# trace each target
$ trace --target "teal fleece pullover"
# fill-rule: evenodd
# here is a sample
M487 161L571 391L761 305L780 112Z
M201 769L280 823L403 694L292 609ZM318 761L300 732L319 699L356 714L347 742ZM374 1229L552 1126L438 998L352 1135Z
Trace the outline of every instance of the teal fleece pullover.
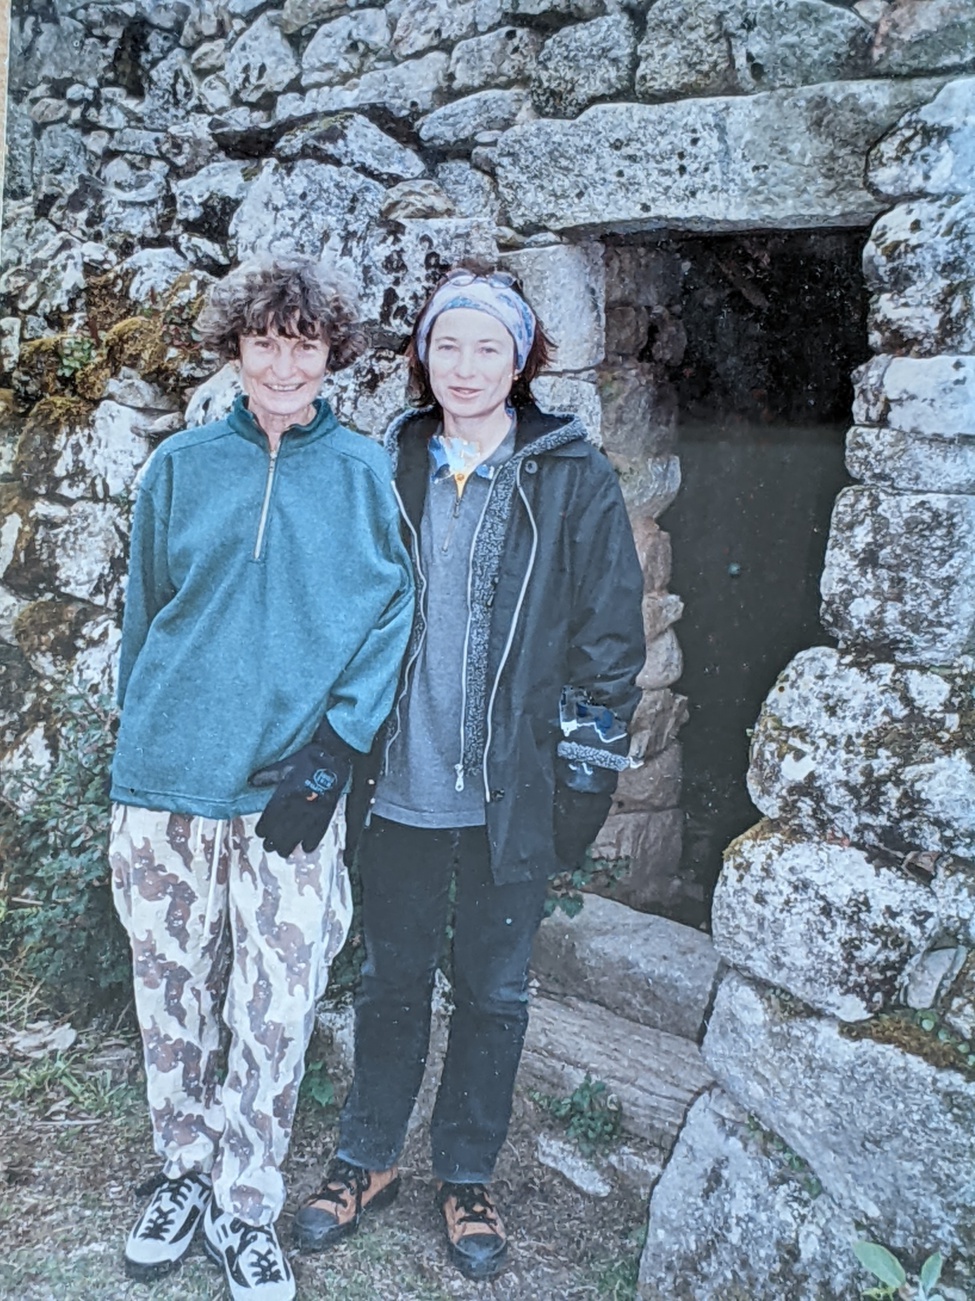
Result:
M326 402L319 400L312 423L286 431L275 457L241 397L226 419L172 436L155 451L146 467L135 506L117 693L122 712L112 776L112 799L124 803L221 819L261 810L272 792L247 786L248 774L307 743L324 713L339 736L357 750L366 752L390 708L413 617L412 568L402 537L388 458L379 446L340 425Z

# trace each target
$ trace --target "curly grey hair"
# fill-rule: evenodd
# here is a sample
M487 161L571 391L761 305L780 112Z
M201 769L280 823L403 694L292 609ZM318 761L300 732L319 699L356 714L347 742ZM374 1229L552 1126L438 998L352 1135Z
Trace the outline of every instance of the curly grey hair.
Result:
M196 322L202 344L226 360L238 357L240 336L263 334L271 330L290 337L323 338L329 343L328 369L335 372L351 364L366 348L366 337L359 324L357 303L349 282L333 268L305 258L272 258L244 263L212 286Z

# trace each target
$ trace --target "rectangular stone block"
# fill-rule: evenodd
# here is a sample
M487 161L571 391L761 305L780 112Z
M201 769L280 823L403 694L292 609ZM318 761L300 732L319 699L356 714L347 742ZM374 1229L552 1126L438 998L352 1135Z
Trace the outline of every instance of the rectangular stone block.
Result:
M660 591L667 587L671 574L671 548L670 537L650 516L641 516L632 522L635 545L643 574L646 588L651 591Z
M681 746L675 740L664 750L646 759L640 767L624 770L620 775L617 789L614 795L613 809L616 814L638 813L674 808L679 804L681 787Z
M556 345L555 367L562 371L582 370L598 364L603 358L605 347L603 248L597 243L557 244L521 250L503 255L501 261L504 267L518 277L547 334Z
M929 887L890 867L885 870L856 847L822 839L806 839L785 827L765 821L738 837L726 850L712 905L712 931L717 951L733 966L758 979L784 989L824 1013L848 1021L859 1021L897 1003L900 984L911 963L937 938L939 920Z
M603 444L619 466L635 464L642 457L674 453L677 446L677 408L676 395L672 385L659 379L649 365L631 362L621 365L603 365L598 372L598 384L603 407Z
M643 596L642 607L645 637L648 643L655 639L680 619L683 609L683 602L679 596L672 593L650 591Z
M895 357L879 355L854 372L853 421L866 425L879 425L912 434L950 438L975 438L975 356Z
M762 812L814 837L844 838L859 847L903 854L917 849L975 859L975 751L972 747L972 705L975 677L970 662L949 670L929 670L881 662L855 662L824 646L801 652L781 674L765 702L753 734L747 785L752 799ZM960 889L966 877L959 875L958 910L971 912L973 895ZM937 905L945 916L950 909L947 902Z
M519 121L528 104L527 92L514 88L479 91L438 108L419 121L418 128L420 139L428 146L455 147L463 143L472 143L482 131L504 130Z
M602 409L598 388L589 380L570 375L545 374L537 377L532 383L532 393L542 410L550 412L562 412L578 416L585 427L590 440L600 446L602 438Z
M748 96L722 96L655 104L597 104L573 121L545 119L515 127L502 135L497 148L497 178L514 225L563 230L650 229L721 230L867 224L883 207L864 185L864 165L869 150L908 110L929 100L944 83L940 78L838 81Z
M679 302L683 277L682 261L679 255L666 249L640 244L609 244L606 248L605 262L606 274L606 306L666 307Z
M972 1135L975 1130L975 1081L958 1070L937 1066L918 1053L867 1037L849 1038L836 1020L815 1015L732 972L718 989L703 1047L704 1060L730 1095L805 1159L826 1192L876 1240L922 1260L935 1243L945 1255L970 1255L975 1247L975 1183L970 1176Z
M629 864L625 876L611 886L599 889L598 893L643 911L666 909L683 900L685 892L679 869L682 848L683 814L677 807L665 810L630 812L610 815L591 850L594 858L617 862L625 857Z
M570 995L598 1004L641 1025L696 1041L713 992L719 961L710 938L701 931L655 915L638 912L621 903L587 893L582 911L571 919L558 909L542 923L533 949L532 972L544 993L560 996Z
M975 494L975 438L960 437L955 439L904 433L898 430L865 426L855 426L848 431L846 439L846 465L851 476L870 485L922 492Z
M683 670L683 660L680 646L673 628L669 628L647 646L647 657L643 668L637 678L637 685L643 690L653 690L672 685L680 677Z
M866 179L870 190L888 201L925 195L966 195L971 193L973 158L975 154L975 77L952 78L930 102L905 115L896 128L884 137L868 156Z
M144 432L153 415L106 399L92 408L80 403L69 404L62 399L46 399L35 405L25 424L18 446L14 471L27 491L43 496L74 500L81 498L99 500L120 497L130 492L138 470L151 449Z
M855 487L840 492L834 507L821 584L823 625L846 647L862 648L880 656L927 664L949 664L972 646L975 629L975 497L932 493L897 493L874 487Z
M541 34L524 27L505 27L480 36L458 42L454 47L451 56L448 78L455 92L502 86L524 79L529 75L542 42Z
M644 690L630 727L633 753L639 755L652 755L664 749L676 736L688 717L687 698L665 688Z
M10 536L9 560L0 577L9 589L21 596L40 597L55 593L102 606L117 603L124 566L126 528L122 512L115 502L74 501L71 505L40 499L21 498L10 503L4 512L4 542Z
M746 1301L856 1301L862 1294L857 1279L858 1267L849 1245L857 1235L854 1219L827 1196L810 1188L808 1174L792 1170L765 1134L747 1125L747 1116L717 1087L694 1101L669 1161L651 1197L647 1238L641 1262L637 1295L640 1301Z
M710 1074L702 1064L697 1044L687 1039L639 1025L602 1007L573 998L558 1000L539 995L532 998L527 1034L518 1078L520 1086L539 1088L556 1096L566 1096L581 1084L586 1074L604 1081L620 1101L624 1130L670 1149L693 1097L712 1082Z
M901 204L879 219L872 230L863 258L865 280L872 291L868 340L874 352L929 357L945 354L966 354L975 351L975 197L951 197Z
M432 219L405 219L391 223L385 228L377 226L370 231L359 272L362 284L360 308L364 319L378 324L381 330L394 338L408 336L421 305L445 272L465 258L494 261L497 256L493 225L482 220L466 218L436 218Z

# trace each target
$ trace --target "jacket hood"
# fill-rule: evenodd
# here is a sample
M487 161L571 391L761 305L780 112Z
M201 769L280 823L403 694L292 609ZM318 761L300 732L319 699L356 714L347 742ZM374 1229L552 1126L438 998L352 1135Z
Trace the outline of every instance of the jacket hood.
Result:
M535 403L531 403L517 409L517 425L514 458L519 459L563 449L571 455L573 444L588 442L588 432L582 421L573 413L542 412ZM420 439L427 440L434 434L441 421L436 407L408 409L393 420L384 434L383 444L392 461L395 474L401 446L408 440ZM585 454L580 446L579 454Z

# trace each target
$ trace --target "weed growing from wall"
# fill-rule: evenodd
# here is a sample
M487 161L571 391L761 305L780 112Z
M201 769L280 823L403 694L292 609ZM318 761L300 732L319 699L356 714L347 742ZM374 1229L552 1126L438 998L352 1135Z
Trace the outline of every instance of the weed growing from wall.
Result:
M936 1252L929 1256L921 1267L916 1286L909 1283L907 1274L899 1259L885 1247L871 1241L859 1241L853 1244L853 1250L861 1264L878 1280L879 1284L860 1293L865 1298L910 1298L914 1301L944 1301L943 1295L936 1290L941 1274L943 1263L940 1253Z
M557 909L574 918L581 910L584 903L583 889L594 885L603 888L608 888L626 876L630 869L630 857L623 857L618 860L594 859L589 850L580 867L554 875L550 880L545 906L545 916L551 916Z

